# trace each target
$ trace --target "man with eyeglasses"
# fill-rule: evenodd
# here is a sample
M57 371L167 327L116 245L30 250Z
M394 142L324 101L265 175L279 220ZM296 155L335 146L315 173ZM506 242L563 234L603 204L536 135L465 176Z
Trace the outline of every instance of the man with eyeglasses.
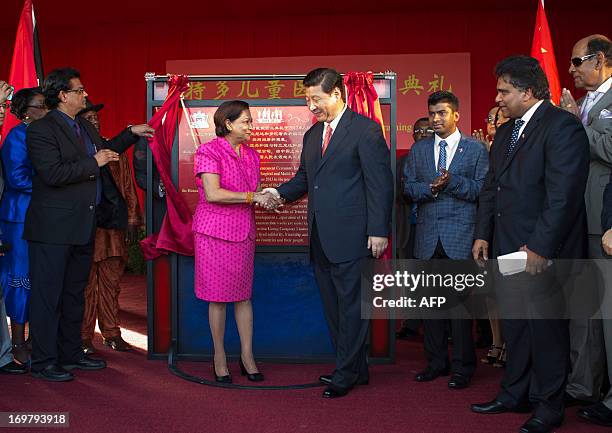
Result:
M81 348L81 328L84 306L84 289L87 284L92 260L97 208L103 200L100 168L112 161L119 161L119 155L142 136L152 136L154 130L146 124L128 127L113 139L104 142L92 124L76 115L86 107L87 94L81 81L79 72L71 68L53 70L46 78L43 87L46 102L51 111L43 118L30 124L26 133L26 144L35 173L32 179L32 197L26 216L23 236L29 243L31 291L30 328L33 343L31 369L33 376L50 381L68 381L73 379L72 369L97 370L106 367L105 362L87 357Z
M585 198L587 209L589 241L589 259L604 259L601 242L603 232L600 220L604 189L612 168L612 45L610 39L602 35L592 35L578 41L573 48L569 72L574 79L575 87L587 91L585 97L576 102L568 90L563 88L561 104L564 109L574 114L581 119L589 139L591 160ZM570 324L572 372L569 376L566 391L566 404L570 405L598 403L593 406L579 410L579 416L612 427L612 392L608 393L603 402L597 403L603 386L607 355L608 373L612 379L612 320L599 320L573 319ZM612 287L612 282L605 277L604 261L595 260L604 276L604 281ZM611 317L612 311L603 311L604 317Z

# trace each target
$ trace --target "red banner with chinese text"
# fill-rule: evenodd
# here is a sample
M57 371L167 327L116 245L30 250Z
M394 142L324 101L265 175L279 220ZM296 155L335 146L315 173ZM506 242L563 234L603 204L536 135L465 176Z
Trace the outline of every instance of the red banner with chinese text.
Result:
M171 60L166 63L167 72L172 73L223 75L240 74L303 74L316 67L333 67L342 73L350 71L368 71L379 72L390 70L397 74L397 121L395 127L397 131L397 149L408 149L412 143L412 126L417 119L427 115L427 96L438 90L449 90L456 94L460 101L461 119L459 123L460 130L469 135L471 131L471 118L470 57L468 53L448 53L446 54L412 54L390 55L281 57L238 59L229 59ZM299 98L304 96L301 80L288 81L274 80L255 81L246 79L235 81L218 81L194 83L193 88L186 94L186 99L266 99ZM492 105L495 95L493 88L490 95ZM385 125L387 133L391 126L387 121ZM379 92L379 97L384 98L388 96ZM386 117L384 106L382 115Z

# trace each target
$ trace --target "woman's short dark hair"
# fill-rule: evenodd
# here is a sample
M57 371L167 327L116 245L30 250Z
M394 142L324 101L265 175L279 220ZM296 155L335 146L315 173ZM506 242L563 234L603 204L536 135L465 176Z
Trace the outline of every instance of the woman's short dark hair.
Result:
M249 110L249 104L240 100L232 100L223 102L214 113L215 134L219 137L224 137L230 133L225 124L226 119L233 122L240 117L243 111Z
M548 80L538 61L532 57L521 55L517 55L508 57L502 60L496 65L495 74L497 78L503 77L509 83L514 87L522 91L526 91L531 88L534 98L539 100L546 99L550 99L550 93Z
M304 87L311 87L320 85L323 91L328 94L332 93L333 89L337 87L340 91L342 100L346 101L344 84L342 76L335 70L330 68L318 68L309 72L303 80Z
M39 87L34 87L32 88L24 88L20 90L15 93L11 102L10 111L15 116L20 120L24 120L25 118L28 107L32 102L34 97L38 95L43 95L42 89Z
M442 91L437 91L431 94L428 98L428 107L440 103L444 102L449 104L452 108L454 112L457 112L459 108L459 101L457 97L452 92L441 90Z
M54 70L48 74L44 81L43 90L47 106L51 109L56 108L59 104L59 93L62 91L66 91L71 89L70 84L70 80L74 78L80 78L80 73L75 69L67 67Z

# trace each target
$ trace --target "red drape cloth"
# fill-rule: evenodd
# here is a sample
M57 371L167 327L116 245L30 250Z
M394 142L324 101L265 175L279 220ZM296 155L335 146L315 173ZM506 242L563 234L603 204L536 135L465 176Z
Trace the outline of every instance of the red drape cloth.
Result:
M385 133L383 118L378 95L374 87L374 80L372 72L350 72L344 75L344 83L346 87L347 104L350 109L371 119L374 120L380 124L383 134ZM386 356L389 352L389 321L382 319L375 319L371 321L371 351L373 356ZM389 236L389 246L381 258L388 260L392 258L392 249L391 236Z
M169 80L169 92L160 110L156 112L148 124L156 130L155 135L149 144L154 160L162 181L166 187L166 194L167 210L159 234L154 234L140 242L146 260L151 260L169 252L173 252L184 255L194 255L192 224L192 215L186 203L172 181L171 172L172 150L176 129L181 111L179 100L182 93L187 90L190 83L186 75L172 75Z
M374 86L374 78L372 72L350 72L344 75L344 82L347 92L347 104L350 109L371 119L379 123L382 129L383 135L385 135L384 124L379 98Z

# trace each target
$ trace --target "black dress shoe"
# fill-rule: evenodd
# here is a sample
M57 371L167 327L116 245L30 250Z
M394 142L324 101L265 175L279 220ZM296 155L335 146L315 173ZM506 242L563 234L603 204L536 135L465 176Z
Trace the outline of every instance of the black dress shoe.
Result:
M215 376L215 381L219 383L225 383L230 384L232 383L232 379L231 374L229 374L221 376L217 375L214 359L213 360L213 372Z
M239 364L242 376L247 376L248 380L251 381L255 382L259 382L264 380L264 376L263 374L259 372L253 373L248 373L242 359L239 359Z
M515 408L511 408L506 406L501 402L497 400L494 400L489 402L478 404L471 404L471 410L476 413L483 414L498 414L510 412L525 413L530 412L530 407L526 405L522 405Z
M329 386L324 391L322 395L323 398L339 398L347 395L348 394L348 390Z
M548 433L553 432L555 427L559 427L560 423L554 425L548 423L540 418L536 417L537 416L532 416L519 430L520 433Z
M5 374L12 374L14 375L19 374L23 374L27 372L27 368L25 364L20 364L14 361L12 361L7 364L1 367L0 368L0 373Z
M90 358L89 356L85 356L77 361L70 362L62 365L65 370L79 369L84 370L98 370L106 368L106 362L103 360Z
M596 424L604 426L612 426L612 411L608 408L602 403L597 403L597 404L587 407L578 410L577 415L583 419Z
M319 381L324 384L327 385L331 385L332 381L332 375L323 375L319 376ZM360 386L369 384L369 378L363 378L361 377L357 379L356 385L360 385Z
M457 373L453 373L451 377L448 382L448 387L451 389L463 389L468 387L470 380L471 379L467 376L462 374Z
M429 367L427 367L424 371L420 372L414 377L417 382L425 382L432 381L441 376L446 376L450 373L448 368L441 370L435 370Z
M70 381L74 379L74 375L68 371L61 367L55 364L47 365L44 369L37 371L31 371L32 376L45 380L49 381L60 382Z

